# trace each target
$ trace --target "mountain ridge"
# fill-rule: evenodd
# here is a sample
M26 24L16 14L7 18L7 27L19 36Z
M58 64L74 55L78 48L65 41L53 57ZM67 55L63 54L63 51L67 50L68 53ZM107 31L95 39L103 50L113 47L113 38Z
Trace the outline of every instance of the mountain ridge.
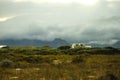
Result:
M64 45L68 45L69 43L65 40L58 38L57 38L52 41L36 40L36 39L31 40L27 39L16 40L12 39L10 39L0 40L0 45L4 45L2 44L6 45L11 46L45 46L58 47Z
M72 45L72 41L71 43L63 39L59 38L55 38L54 40L50 41L43 40L31 39L32 40L28 39L23 39L19 40L11 39L0 40L0 45L16 46L44 46L57 47L67 45ZM115 43L113 44L106 44L92 43L87 44L89 45L90 45L94 47L105 47L109 46L117 48L120 48L120 40ZM86 42L82 42L85 44L86 44L88 43Z

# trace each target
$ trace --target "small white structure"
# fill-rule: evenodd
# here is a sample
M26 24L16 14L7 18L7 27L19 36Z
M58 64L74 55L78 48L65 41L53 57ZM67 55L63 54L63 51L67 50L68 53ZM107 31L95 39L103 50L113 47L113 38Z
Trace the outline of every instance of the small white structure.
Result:
M92 46L88 45L86 45L85 48L92 48Z
M80 43L73 43L71 47L72 48L92 48L92 46L87 45Z
M77 43L73 43L71 47L72 48L83 47L84 45L85 44Z
M3 48L7 48L9 46L5 45L0 45L0 49Z

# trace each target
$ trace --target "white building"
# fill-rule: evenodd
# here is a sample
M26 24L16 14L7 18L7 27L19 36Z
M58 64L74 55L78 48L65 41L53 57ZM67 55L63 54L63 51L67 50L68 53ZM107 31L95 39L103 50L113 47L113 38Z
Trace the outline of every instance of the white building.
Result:
M92 48L92 46L88 45L86 45L85 48Z
M83 44L81 43L73 43L71 47L72 48L92 48L92 46Z
M7 48L9 46L5 45L0 45L0 48Z

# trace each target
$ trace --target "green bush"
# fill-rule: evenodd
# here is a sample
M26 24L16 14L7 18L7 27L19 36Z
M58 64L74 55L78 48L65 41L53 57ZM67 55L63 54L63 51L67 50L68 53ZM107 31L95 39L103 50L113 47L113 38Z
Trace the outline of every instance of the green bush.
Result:
M83 57L82 56L78 56L74 58L72 62L75 63L80 63L85 61Z
M66 50L72 48L69 46L61 46L57 48L61 50Z
M108 73L110 74L106 74L102 76L99 78L97 79L100 80L118 80L116 76L112 74Z
M0 67L5 68L12 68L14 66L14 62L10 60L6 59L4 61L3 59L0 63Z

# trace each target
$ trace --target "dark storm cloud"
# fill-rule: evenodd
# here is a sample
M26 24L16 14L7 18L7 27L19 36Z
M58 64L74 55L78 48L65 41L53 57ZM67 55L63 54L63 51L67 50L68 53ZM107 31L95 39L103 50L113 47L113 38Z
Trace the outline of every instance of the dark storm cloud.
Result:
M107 2L104 0L95 6L88 7L84 6L81 5L77 3L65 4L61 4L55 3L57 4L49 3L41 3L37 4L30 2L16 2L8 0L2 0L0 3L0 18L5 17L14 16L6 21L0 22L0 39L7 39L11 38L16 39L34 39L51 40L57 37L58 39L58 37L71 41L76 41L83 40L81 41L88 40L106 40L115 38L119 38L120 30L119 26L120 24L120 17L119 12L120 14L119 8L120 2L116 2L110 1L112 2ZM104 6L103 4L104 2Z

